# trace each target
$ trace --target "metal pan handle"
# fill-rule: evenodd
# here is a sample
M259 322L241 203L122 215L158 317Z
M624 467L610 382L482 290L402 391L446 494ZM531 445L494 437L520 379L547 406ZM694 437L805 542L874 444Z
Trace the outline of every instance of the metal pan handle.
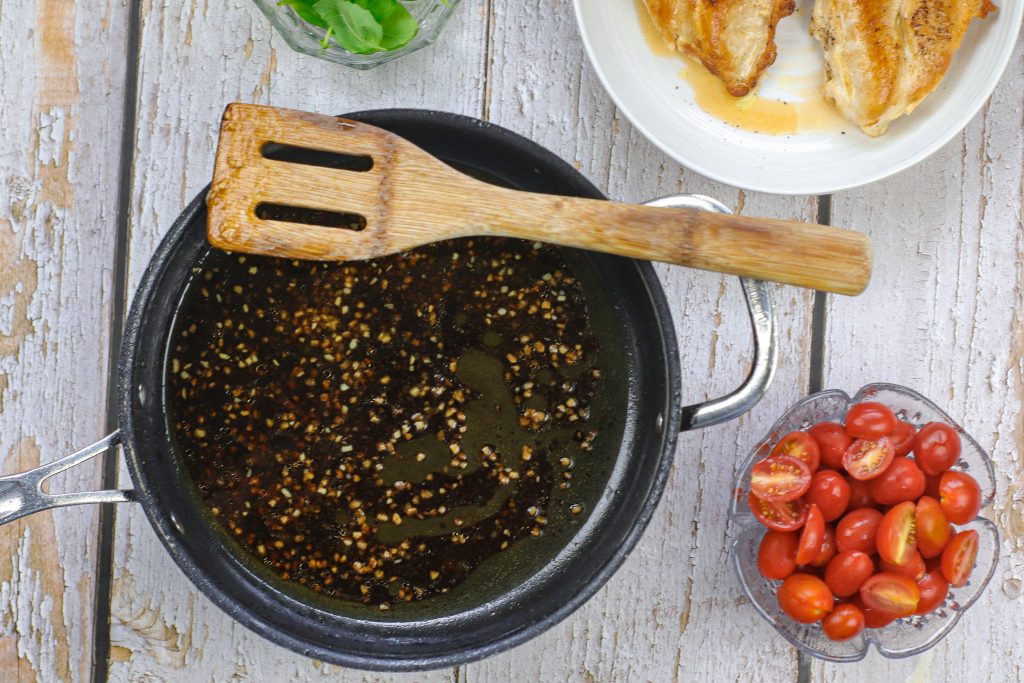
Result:
M764 395L775 373L778 359L778 331L774 315L772 298L766 282L740 277L751 320L754 340L753 362L748 376L736 390L724 396L682 408L680 430L685 431L703 428L731 420L749 411ZM650 206L673 208L693 208L724 213L732 213L726 206L714 199L701 195L674 195L647 202Z
M121 442L120 431L115 431L93 444L70 455L32 470L0 478L0 525L6 524L33 513L51 508L92 503L118 503L134 501L134 490L113 490L56 494L45 493L42 489L43 482L51 476L92 458Z

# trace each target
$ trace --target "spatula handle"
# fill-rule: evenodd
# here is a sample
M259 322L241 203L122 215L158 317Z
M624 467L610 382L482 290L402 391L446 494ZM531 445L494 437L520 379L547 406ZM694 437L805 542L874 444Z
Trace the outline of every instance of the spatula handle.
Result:
M652 207L594 200L510 192L506 197L517 206L488 206L489 233L530 239L772 281L849 295L860 294L869 282L871 270L870 240L861 233L810 223L709 212L696 209Z

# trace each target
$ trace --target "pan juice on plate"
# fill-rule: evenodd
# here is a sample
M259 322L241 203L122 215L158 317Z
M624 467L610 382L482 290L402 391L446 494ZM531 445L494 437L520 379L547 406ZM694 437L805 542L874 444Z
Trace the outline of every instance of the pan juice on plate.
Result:
M556 248L514 240L478 239L443 242L403 254L362 262L334 263L292 261L211 251L189 286L170 341L167 389L177 446L201 498L231 538L280 577L330 597L376 605L381 609L451 591L490 559L585 519L589 503L573 488L581 468L602 466L587 462L602 427L590 408L603 384L598 345L589 327L583 290Z

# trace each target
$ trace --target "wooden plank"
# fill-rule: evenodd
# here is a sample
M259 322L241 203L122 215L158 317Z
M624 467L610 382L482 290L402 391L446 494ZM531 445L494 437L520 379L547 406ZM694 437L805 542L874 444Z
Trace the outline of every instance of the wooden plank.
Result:
M84 11L72 0L9 0L0 3L0 176L0 466L5 475L33 468L99 439L104 432L114 229L120 143L125 6L118 2L97 2ZM0 528L0 632L0 667L5 681L87 681L90 674L98 509L83 507L36 514ZM71 471L52 485L51 491L85 490L99 486L100 463L94 461Z
M726 512L736 463L790 403L807 393L811 294L791 287L773 288L781 327L781 367L767 398L749 414L729 424L682 436L672 476L659 508L640 544L609 584L575 614L548 633L512 651L463 668L459 679L470 682L496 680L668 681L673 680L783 680L796 678L796 654L741 598L739 586L727 564ZM568 159L615 199L641 201L670 193L695 192L711 195L746 213L812 220L817 208L812 198L781 198L740 192L684 171L641 137L616 110L587 63L578 39L570 3L496 0L489 106L490 119L536 140ZM676 268L658 267L674 309L684 369L683 397L694 402L729 391L746 372L750 350L749 325L736 279Z
M169 5L144 4L138 109L139 115L129 267L132 290L160 238L193 195L210 181L217 133L222 108L230 101L256 102L329 113L393 106L431 108L480 115L482 103L487 3L464 3L436 46L370 72L361 72L292 52L251 2L210 3L193 0ZM117 522L112 617L111 681L227 681L400 680L445 681L454 677L450 670L427 675L373 676L324 665L268 643L231 620L204 597L181 575L154 535L141 510L120 511Z
M959 138L921 165L887 181L834 197L833 220L869 231L876 245L875 279L866 294L856 300L834 299L829 306L825 384L851 392L870 381L891 381L917 389L956 417L995 458L998 492L988 516L996 521L1004 540L999 567L983 598L965 615L956 629L934 650L914 659L892 662L874 654L861 666L813 665L813 678L831 681L862 680L1024 681L1024 651L1018 646L1024 577L1024 428L1020 419L1024 395L1024 323L1020 314L1024 297L1022 172L1024 147L1021 113L1024 103L1024 50L1019 48L992 100Z

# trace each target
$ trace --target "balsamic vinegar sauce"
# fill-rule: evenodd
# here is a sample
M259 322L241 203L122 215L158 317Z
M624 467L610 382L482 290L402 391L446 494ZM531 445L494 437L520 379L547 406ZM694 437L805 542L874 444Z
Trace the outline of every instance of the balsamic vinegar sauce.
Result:
M589 406L603 383L596 341L589 327L584 291L555 248L515 240L467 239L444 242L402 254L364 262L332 263L290 261L210 251L188 288L172 334L167 379L172 431L201 498L233 539L281 577L328 596L389 607L449 591L490 557L544 534L550 506L557 503L580 516L586 506L572 499L573 468L588 459L597 431Z

